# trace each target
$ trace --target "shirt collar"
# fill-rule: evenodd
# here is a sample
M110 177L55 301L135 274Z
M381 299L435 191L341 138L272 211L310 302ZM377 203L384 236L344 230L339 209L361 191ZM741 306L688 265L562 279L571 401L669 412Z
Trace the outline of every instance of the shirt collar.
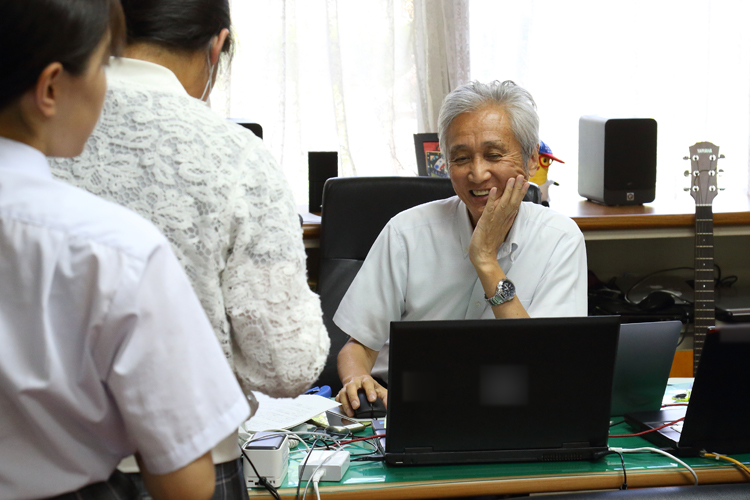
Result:
M457 211L454 221L456 233L458 233L464 258L468 258L470 241L473 234L473 227L469 215L468 208L460 199L456 209ZM523 201L519 208L519 212L505 240L498 250L497 256L498 260L506 256L510 256L511 261L515 260L515 251L518 247L518 240L521 233L519 220L525 209Z
M172 71L163 66L142 60L126 58L116 58L112 57L107 68L107 78L109 83L125 82L131 85L136 85L153 88L181 95L188 95L185 89Z
M47 159L42 152L26 144L2 137L0 137L0 169L16 170L23 173L50 178L52 177Z

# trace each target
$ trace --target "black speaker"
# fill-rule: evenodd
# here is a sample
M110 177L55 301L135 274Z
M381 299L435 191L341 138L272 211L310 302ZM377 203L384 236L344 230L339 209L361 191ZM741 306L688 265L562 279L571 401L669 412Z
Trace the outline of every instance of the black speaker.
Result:
M578 193L591 201L607 205L638 205L655 200L657 145L657 122L652 118L607 118L596 116L582 116L579 121Z
M229 120L234 122L240 125L253 132L258 138L263 139L263 130L261 125L257 123L254 123L244 119L234 119L230 118Z
M337 152L308 152L309 178L309 213L320 213L322 210L322 199L323 187L327 179L338 176L338 157Z

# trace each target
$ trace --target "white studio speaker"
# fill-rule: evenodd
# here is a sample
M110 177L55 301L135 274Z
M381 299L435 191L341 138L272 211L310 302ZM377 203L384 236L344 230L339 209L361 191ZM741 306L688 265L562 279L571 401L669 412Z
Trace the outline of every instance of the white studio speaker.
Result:
M578 193L593 202L611 206L618 205L638 205L651 202L655 199L657 144L657 122L652 118L608 118L597 116L582 116L579 121Z

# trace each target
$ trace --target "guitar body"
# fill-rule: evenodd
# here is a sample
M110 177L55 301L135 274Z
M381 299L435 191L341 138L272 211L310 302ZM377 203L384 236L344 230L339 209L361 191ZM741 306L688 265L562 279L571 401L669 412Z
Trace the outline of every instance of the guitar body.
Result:
M714 246L712 202L718 191L717 187L719 147L709 142L699 142L690 147L691 172L686 172L692 179L690 190L696 204L695 229L695 275L694 324L693 373L696 374L708 330L715 326Z

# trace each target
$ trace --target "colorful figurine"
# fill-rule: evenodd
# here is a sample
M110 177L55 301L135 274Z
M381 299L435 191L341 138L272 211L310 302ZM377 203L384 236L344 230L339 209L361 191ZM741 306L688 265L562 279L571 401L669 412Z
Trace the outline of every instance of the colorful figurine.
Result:
M539 167L535 175L530 178L530 182L532 182L539 186L541 192L542 204L549 207L549 185L553 184L558 185L555 181L548 179L548 169L552 162L555 161L562 163L566 163L565 162L554 156L548 145L542 141L540 141L539 154Z

